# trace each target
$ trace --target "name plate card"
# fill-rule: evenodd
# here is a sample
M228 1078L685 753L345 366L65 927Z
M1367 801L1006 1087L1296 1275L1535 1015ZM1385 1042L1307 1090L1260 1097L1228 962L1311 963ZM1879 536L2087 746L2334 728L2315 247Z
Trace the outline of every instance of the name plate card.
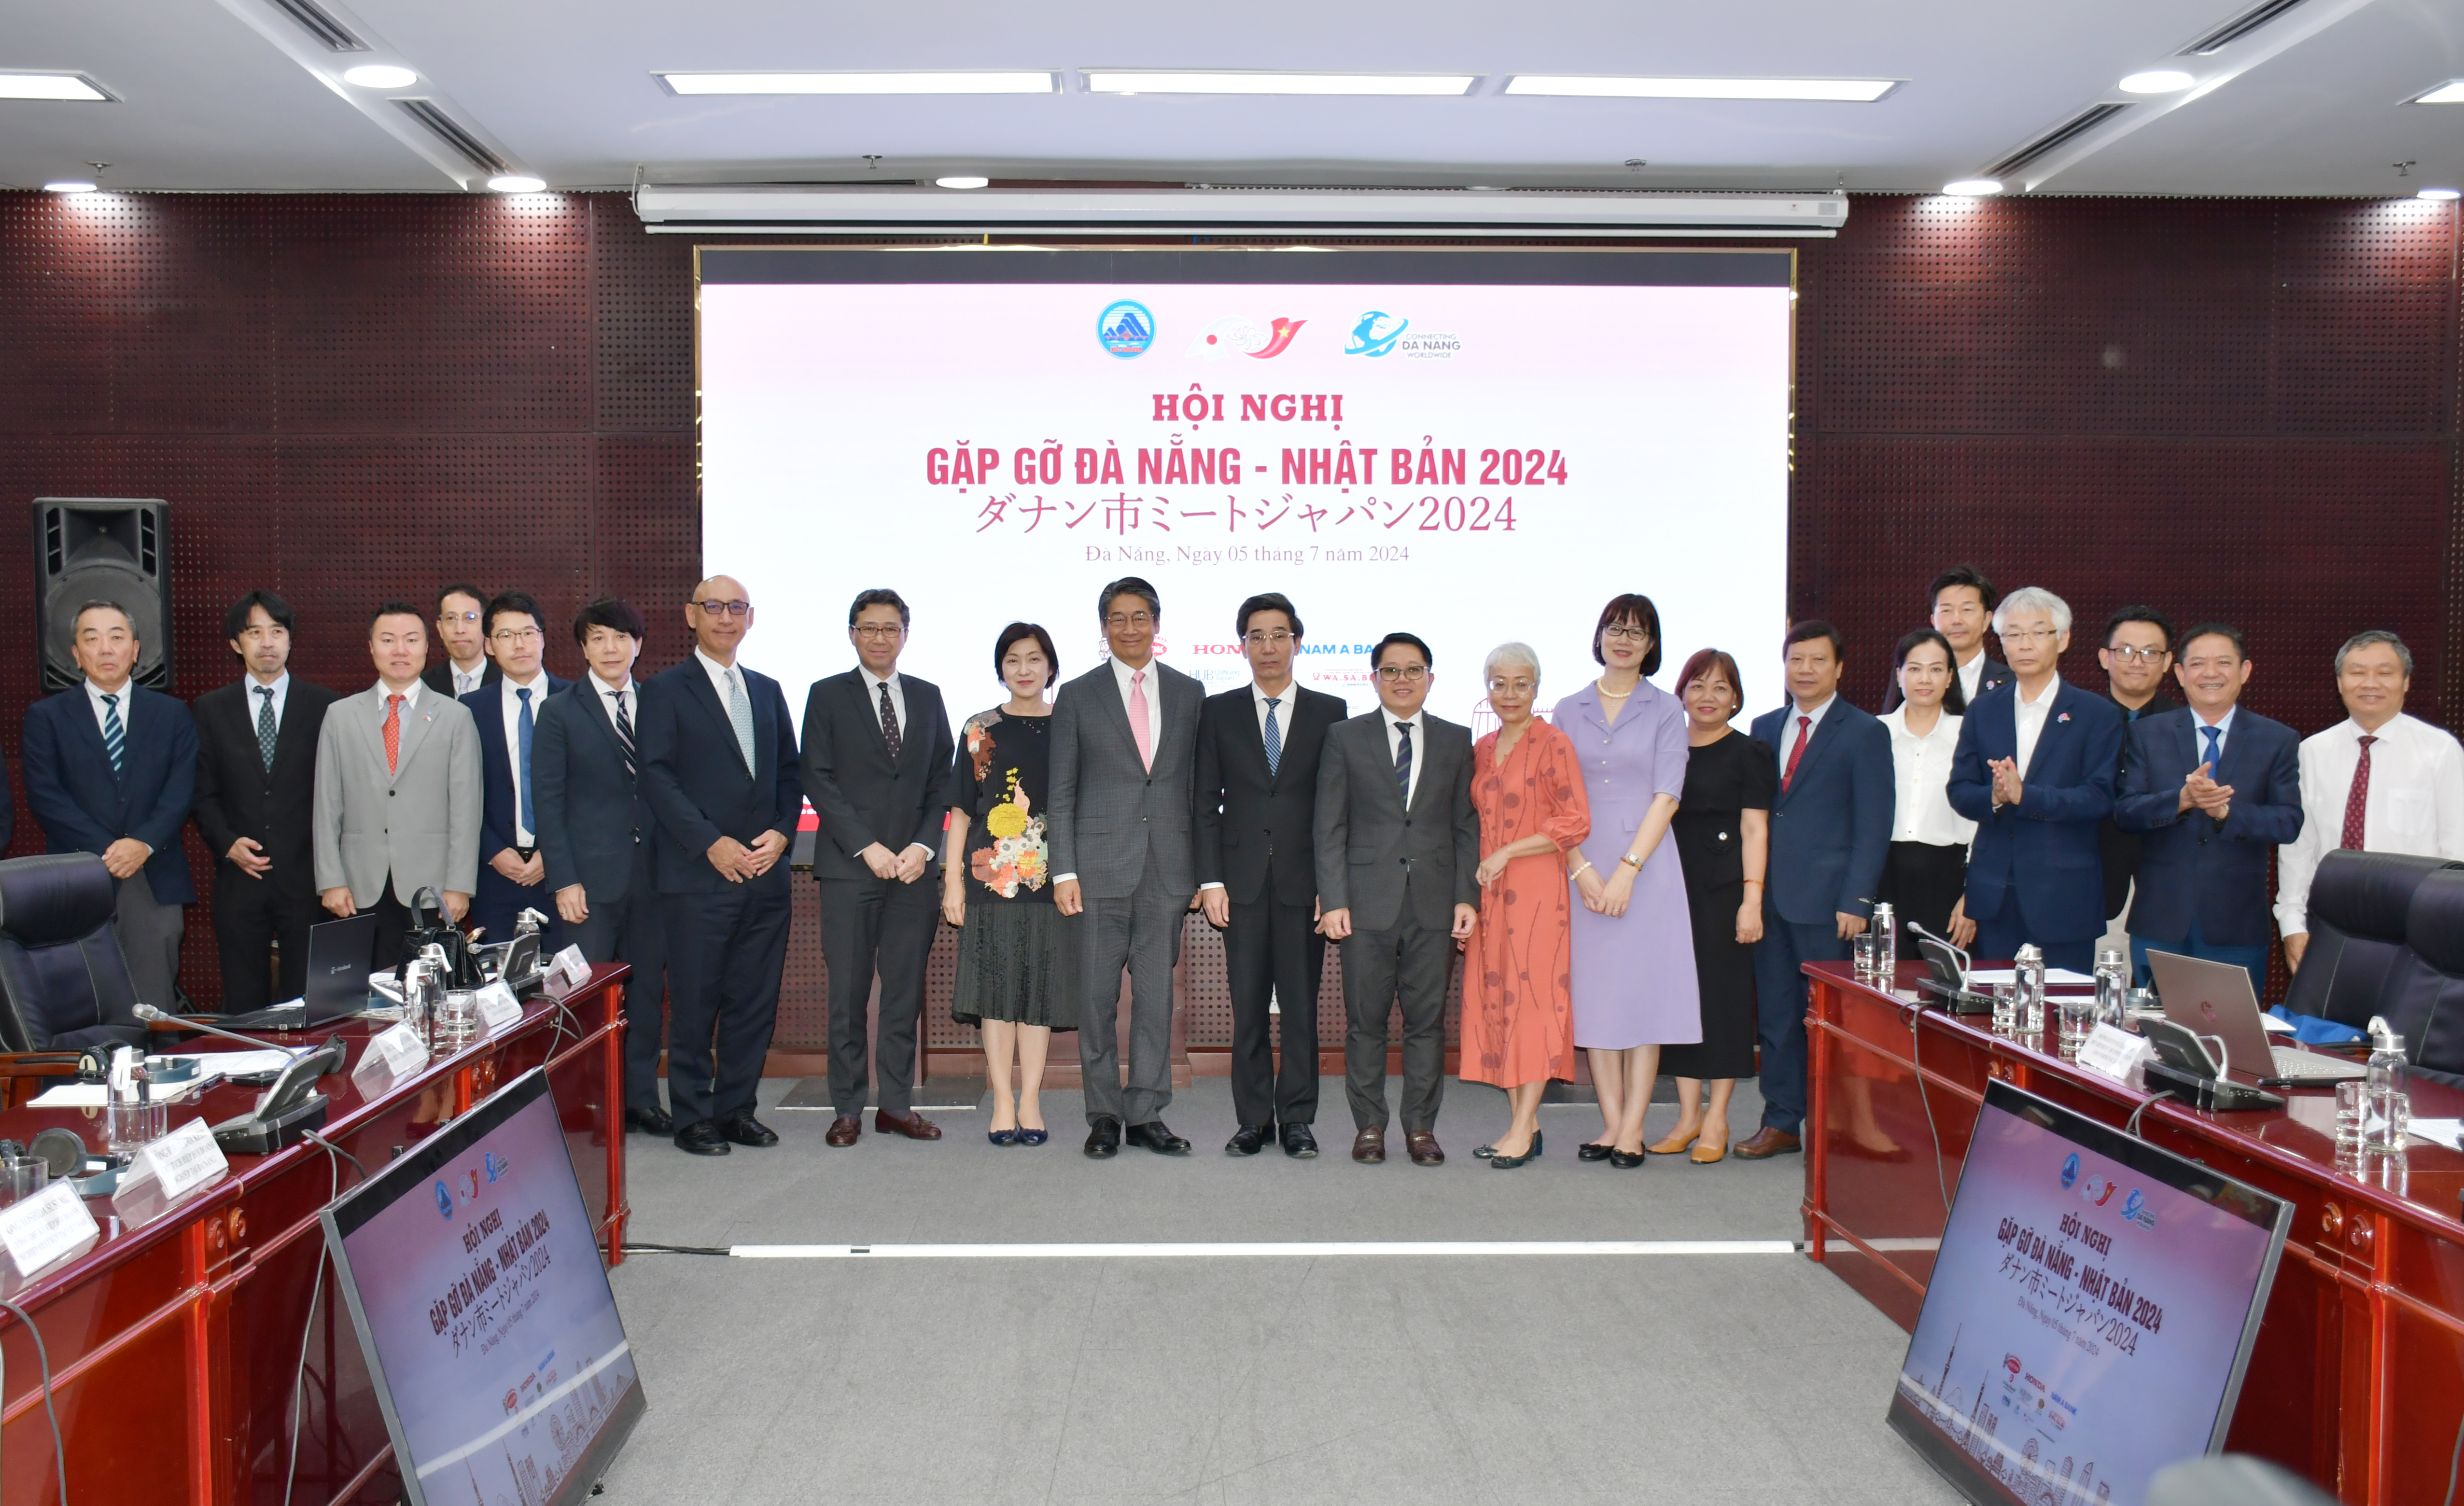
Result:
M2152 1053L2152 1043L2143 1037L2124 1031L2109 1023L2099 1022L2079 1051L2077 1060L2079 1066L2116 1081L2137 1086L2141 1067Z
M592 971L591 964L586 960L578 945L567 947L556 953L543 978L543 989L551 997L561 1000L589 981Z
M522 1013L520 1005L510 987L500 981L488 984L476 993L475 1002L478 1012L488 1031L492 1034L499 1033L519 1021Z
M165 1201L173 1200L227 1172L228 1161L204 1119L185 1123L180 1128L145 1146L137 1153L135 1171L141 1175L150 1172Z
M22 1277L29 1277L99 1237L99 1229L72 1184L65 1180L52 1183L41 1191L0 1211L0 1243Z

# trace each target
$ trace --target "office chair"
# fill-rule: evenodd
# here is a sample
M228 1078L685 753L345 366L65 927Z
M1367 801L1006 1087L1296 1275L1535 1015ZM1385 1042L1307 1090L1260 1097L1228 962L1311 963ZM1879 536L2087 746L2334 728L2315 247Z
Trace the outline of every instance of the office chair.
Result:
M57 854L0 861L0 1047L11 1053L70 1053L89 1045L143 1044L149 1032L133 1012L138 1001L113 925L116 884L99 857L88 854Z

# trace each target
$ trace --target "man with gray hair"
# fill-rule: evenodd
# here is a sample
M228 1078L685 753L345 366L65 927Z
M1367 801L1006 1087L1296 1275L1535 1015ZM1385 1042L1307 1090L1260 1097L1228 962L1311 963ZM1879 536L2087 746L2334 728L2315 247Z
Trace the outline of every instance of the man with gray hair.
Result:
M2111 700L2060 681L2058 657L2069 646L2073 614L2066 602L2050 592L2031 585L2003 598L1992 619L2014 680L1981 694L1964 717L1947 791L1954 810L1978 823L1968 870L1966 914L1979 928L1971 950L1980 960L2012 958L2023 944L2036 944L2048 965L2086 972L2106 922L2098 826L2112 812L2124 723Z
M2348 719L2303 740L2298 756L2304 821L2297 840L2278 848L2278 887L2275 910L2289 966L2299 969L2308 938L2306 907L2313 877L2324 853L2342 848L2464 860L2464 749L2449 732L2404 713L2413 656L2393 632L2373 629L2353 635L2334 659L2337 687Z

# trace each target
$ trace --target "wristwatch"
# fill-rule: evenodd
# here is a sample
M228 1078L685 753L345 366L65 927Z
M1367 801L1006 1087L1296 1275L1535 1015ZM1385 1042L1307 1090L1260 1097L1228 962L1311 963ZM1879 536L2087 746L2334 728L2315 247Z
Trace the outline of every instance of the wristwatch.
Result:
M1623 863L1634 868L1639 872L1643 865L1643 860L1638 858L1630 852L1621 856L1619 861Z

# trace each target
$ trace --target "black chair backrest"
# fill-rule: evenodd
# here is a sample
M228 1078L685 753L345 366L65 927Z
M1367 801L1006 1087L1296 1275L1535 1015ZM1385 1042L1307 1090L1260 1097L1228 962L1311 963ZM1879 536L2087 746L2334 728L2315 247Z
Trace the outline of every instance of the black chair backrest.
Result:
M0 1045L11 1051L71 1050L108 1042L143 1044L147 1033L134 1014L136 996L113 925L117 886L99 858L89 854L58 854L0 861Z
M2390 1027L2406 1035L2409 1057L2417 1065L2450 1073L2464 1072L2464 870L2448 870L2430 875L2413 894L2408 917L2408 945L2411 955Z
M2323 1016L2360 1029L2393 1002L2388 990L2406 956L2409 920L2415 893L2432 873L2464 866L2441 859L2343 850L2326 853L2314 878L2307 907L2308 941L2301 967L2295 973L2284 1002L2289 1012Z

